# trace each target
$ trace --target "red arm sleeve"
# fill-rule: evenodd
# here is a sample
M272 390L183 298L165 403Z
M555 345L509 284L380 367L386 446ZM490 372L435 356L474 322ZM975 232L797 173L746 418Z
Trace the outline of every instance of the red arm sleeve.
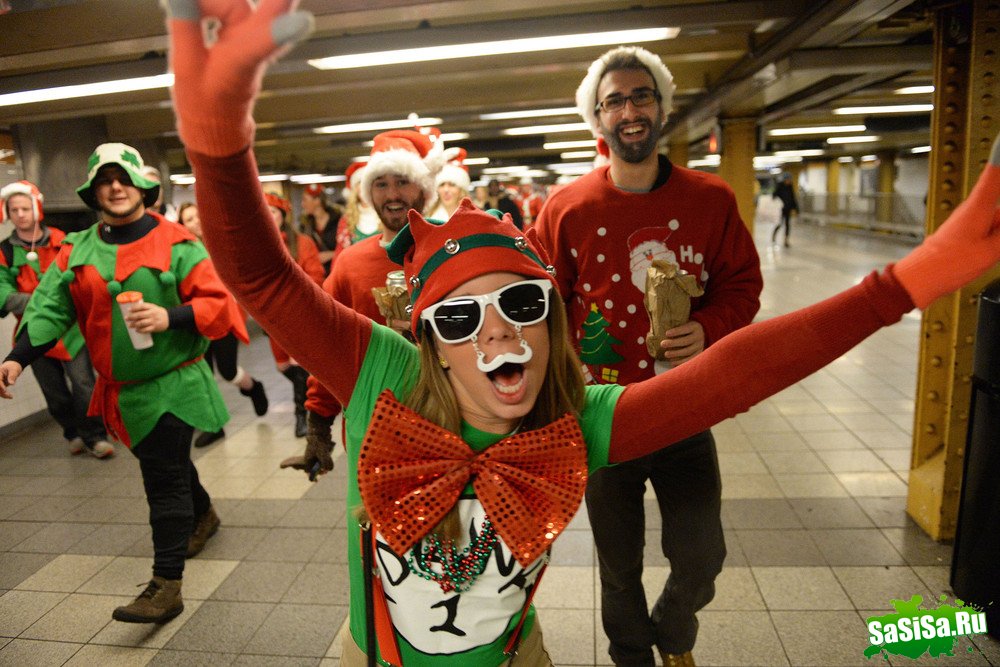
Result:
M621 462L652 453L664 443L674 443L746 410L755 404L800 380L838 358L880 328L896 322L914 306L909 296L895 278L891 266L885 272L869 274L860 284L812 306L737 330L689 361L656 377L627 386L615 408L609 458L610 462Z
M325 277L325 271L319 257L319 251L315 242L309 237L302 234L298 234L298 263L306 273L311 278L318 284L322 284Z
M728 334L750 323L760 308L759 298L763 285L759 262L759 257L750 234L738 212L735 199L731 197L731 204L720 247L712 255L710 268L711 276L707 284L705 293L698 301L697 307L692 310L691 319L701 323L705 333L705 347L710 346Z
M341 411L341 405L329 390L311 374L307 381L307 395L305 405L307 410L325 417L335 417ZM336 264L332 272L322 282L323 291L334 296L333 286L336 269Z
M197 328L200 333L211 340L218 340L231 332L243 343L249 343L249 338L244 318L237 304L218 276L211 261L206 259L196 264L179 285L179 294L183 303L192 306Z
M305 368L334 393L341 403L349 402L371 337L372 322L335 301L295 263L285 249L264 201L253 154L249 148L233 156L216 158L189 151L188 156L197 176L196 193L205 241L220 277L257 321ZM252 253L246 251L248 238L255 240Z

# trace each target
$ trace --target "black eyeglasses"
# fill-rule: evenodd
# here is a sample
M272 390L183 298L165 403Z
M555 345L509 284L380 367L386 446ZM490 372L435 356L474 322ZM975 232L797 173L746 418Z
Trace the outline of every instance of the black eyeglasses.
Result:
M622 110L625 106L627 101L631 101L634 107L645 107L661 100L661 94L656 90L645 88L634 92L630 95L612 95L606 98L596 105L595 109L595 113L602 110L608 113L612 113Z
M442 342L456 344L469 340L480 331L484 320L486 306L492 304L503 319L516 326L528 326L544 320L548 313L552 283L544 279L515 282L488 294L457 297L436 303L422 311L420 318L429 324Z

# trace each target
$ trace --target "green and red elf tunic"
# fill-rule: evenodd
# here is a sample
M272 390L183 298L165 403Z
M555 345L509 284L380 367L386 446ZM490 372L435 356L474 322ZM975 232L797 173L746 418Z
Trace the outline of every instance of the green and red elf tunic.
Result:
M33 293L39 284L43 274L58 255L65 234L62 230L42 226L43 235L33 248L38 257L32 261L28 258L30 245L22 245L14 235L0 243L0 318L8 313L2 309L10 295L19 292L27 294ZM69 361L76 357L84 343L79 327L74 323L57 344L44 355L61 361ZM20 323L23 313L14 313Z
M66 237L62 249L40 283L26 311L24 323L32 346L42 346L61 336L78 321L98 375L89 413L102 416L108 431L129 447L146 437L164 413L169 412L198 429L211 432L220 430L230 417L203 355L210 339L219 339L230 333L248 343L246 328L236 303L218 277L203 245L184 228L148 211L158 224L146 235L131 243L113 244L100 239L98 225ZM126 289L141 292L145 301L168 309L187 304L193 309L195 328L171 329L153 334L154 346L143 350L134 349L115 297Z

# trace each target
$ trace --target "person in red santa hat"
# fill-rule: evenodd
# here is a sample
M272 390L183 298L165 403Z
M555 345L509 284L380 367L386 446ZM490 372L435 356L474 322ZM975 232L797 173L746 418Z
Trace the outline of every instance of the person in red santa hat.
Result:
M719 177L672 164L656 150L669 111L674 87L672 75L658 56L638 46L610 49L592 64L576 92L577 109L593 130L600 158L591 172L551 194L535 223L540 241L553 253L559 283L589 382L626 384L644 380L688 362L730 333L750 323L757 312L763 283L753 239L739 215L732 189ZM709 430L641 459L600 471L591 477L587 493L588 512L598 554L602 596L601 611L611 659L617 664L654 665L657 649L665 665L690 667L698 626L695 613L711 601L726 552L721 520L721 482L714 439ZM647 269L654 260L670 261L696 278L705 295L692 300L690 321L666 332L666 361L654 360L644 343L650 322L643 316ZM650 613L642 579L646 522L644 499L647 479L655 493L661 516L661 549L671 572Z
M65 235L61 230L44 225L43 195L35 185L26 180L6 185L0 192L3 220L10 220L14 228L12 235L0 243L0 318L10 313L20 321L30 297L44 273L58 253ZM49 412L61 426L71 454L89 453L98 458L107 458L115 453L100 418L87 416L95 382L91 360L78 326L74 325L58 343L33 365L33 370Z
M361 181L361 173L367 161L352 162L345 172L347 185L344 190L346 202L344 212L338 223L336 241L337 247L334 257L334 261L343 250L353 244L373 235L378 234L381 230L380 220L372 208L361 199L359 189Z
M1000 144L970 198L942 228L900 262L868 276L857 285L811 307L742 328L673 371L630 385L584 385L546 253L506 217L499 219L464 202L445 224L433 224L411 209L387 252L402 265L410 290L412 331L419 345L333 300L295 266L270 223L263 198L257 193L251 109L265 68L277 52L309 31L310 15L287 11L290 3L264 0L252 9L239 0L215 3L224 26L216 43L206 46L196 5L175 0L169 26L178 131L197 176L205 237L226 281L255 317L346 405L348 509L360 522L347 533L350 583L350 638L345 641L340 663L401 665L508 664L514 654L525 664L550 664L531 600L554 544L580 506L589 474L608 465L637 458L743 411L834 360L870 334L982 274L1000 259ZM708 380L724 375L738 391L716 391ZM240 250L247 233L260 241L252 258ZM249 53L245 43L265 45ZM224 86L217 73L230 74ZM960 254L963 263L945 261Z
M515 201L522 215L524 227L529 228L537 217L542 207L543 203L542 197L536 192L533 179L529 177L525 177L520 180L520 189Z
M426 215L430 218L445 221L456 211L462 199L469 196L469 188L471 183L468 169L464 164L464 160L467 155L466 149L459 148L456 156L447 162L435 176L437 198L427 206Z
M264 193L273 224L280 234L283 243L290 256L317 285L323 282L325 274L321 259L322 254L310 236L297 232L289 219L291 215L291 204L287 199L272 193ZM305 437L308 432L306 406L307 381L309 374L293 356L289 355L276 340L274 336L270 336L270 344L277 369L292 383L295 420L294 431L295 438Z

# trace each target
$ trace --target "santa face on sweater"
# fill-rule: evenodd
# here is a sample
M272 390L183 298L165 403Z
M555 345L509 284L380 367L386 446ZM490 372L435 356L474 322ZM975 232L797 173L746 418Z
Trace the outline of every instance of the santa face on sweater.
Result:
M637 230L628 237L631 279L634 286L641 292L645 293L646 272L654 260L665 260L678 265L688 272L698 277L700 285L704 285L709 278L704 265L703 253L696 251L692 245L682 245L673 250L668 242L670 238L681 226L680 220L674 218L669 221L666 227L648 227Z

